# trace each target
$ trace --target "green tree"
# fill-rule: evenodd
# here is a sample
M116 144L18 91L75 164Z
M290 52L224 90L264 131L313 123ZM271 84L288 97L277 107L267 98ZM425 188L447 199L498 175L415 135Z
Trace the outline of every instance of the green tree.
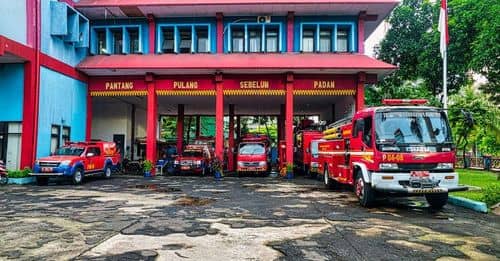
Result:
M487 96L470 86L464 86L457 94L450 96L450 105L448 113L451 127L453 131L455 143L464 153L469 150L475 149L476 144L480 152L488 154L500 155L500 124L499 119L500 111L498 107L488 100ZM472 118L473 122L472 127L467 121L467 116L468 112Z

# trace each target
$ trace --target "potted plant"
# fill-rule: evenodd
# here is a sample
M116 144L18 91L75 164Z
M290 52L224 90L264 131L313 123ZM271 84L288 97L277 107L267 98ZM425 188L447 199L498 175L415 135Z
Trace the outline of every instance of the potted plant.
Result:
M144 177L152 177L151 172L153 168L153 163L149 160L145 160L142 164L143 169L144 173Z
M21 185L34 183L35 181L35 177L29 175L32 171L31 169L27 168L26 168L22 170L9 170L8 173L8 183L11 184L17 184Z
M215 179L218 180L222 177L223 171L223 167L222 162L219 157L215 157L212 162L212 168L214 172Z
M293 164L287 164L286 167L286 178L288 179L292 179L294 178L293 169Z

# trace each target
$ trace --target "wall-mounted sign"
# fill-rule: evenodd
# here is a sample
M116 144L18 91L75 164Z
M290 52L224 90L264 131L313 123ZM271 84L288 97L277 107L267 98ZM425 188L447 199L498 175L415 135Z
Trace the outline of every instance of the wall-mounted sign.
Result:
M240 88L243 89L269 89L270 87L270 82L266 80L263 80L259 81L240 81Z
M198 89L198 81L173 81L173 89Z
M334 89L335 87L335 82L334 80L324 81L318 80L314 80L313 83L313 88L316 89Z
M91 96L142 96L147 95L147 85L143 79L135 79L124 77L119 78L115 77L102 78L98 77L96 78L90 78L88 87Z
M310 96L308 95L317 96L350 96L355 95L356 91L357 84L357 80L356 76L350 75L334 75L336 76L328 75L296 75L294 81L294 95L304 96Z

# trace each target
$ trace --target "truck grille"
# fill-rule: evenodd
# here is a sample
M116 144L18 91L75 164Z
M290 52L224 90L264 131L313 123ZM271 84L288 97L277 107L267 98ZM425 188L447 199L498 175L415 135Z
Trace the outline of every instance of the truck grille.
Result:
M58 167L60 163L58 162L39 162L39 166L42 167Z
M409 171L416 170L432 170L437 167L437 164L435 163L399 163L398 165L401 170Z
M244 162L241 164L245 167L259 167L259 162Z
M180 162L180 165L184 166L188 166L193 164L193 161L189 160L184 160Z

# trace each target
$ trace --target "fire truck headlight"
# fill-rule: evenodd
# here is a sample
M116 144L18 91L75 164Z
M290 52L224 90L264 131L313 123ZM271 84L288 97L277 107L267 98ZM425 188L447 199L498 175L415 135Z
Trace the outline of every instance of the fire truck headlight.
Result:
M379 166L380 169L383 170L397 170L398 168L398 164L394 163L380 163Z
M436 168L437 169L453 169L453 163L439 163Z
M177 161L176 159L174 162L174 165L178 165L179 163L178 159Z
M243 167L244 167L244 163L242 162L238 162L238 166Z
M267 164L267 162L265 161L260 161L259 164L260 167L265 167Z
M60 165L66 165L64 166L70 165L71 161L72 160L65 160L61 162Z

